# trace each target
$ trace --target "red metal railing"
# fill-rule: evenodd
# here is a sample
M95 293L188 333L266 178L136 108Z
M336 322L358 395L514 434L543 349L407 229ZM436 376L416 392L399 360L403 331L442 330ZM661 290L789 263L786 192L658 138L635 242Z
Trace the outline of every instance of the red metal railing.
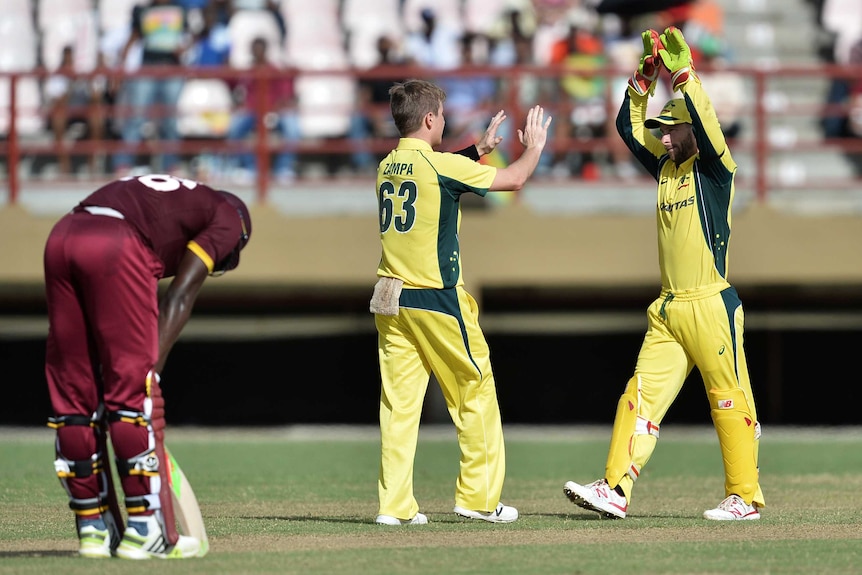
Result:
M738 185L749 186L758 200L763 201L772 188L819 188L845 189L859 187L858 176L844 174L832 179L820 176L793 181L785 181L770 175L770 160L779 155L798 157L800 163L811 162L812 154L862 154L862 139L842 137L826 139L816 126L826 114L847 115L847 103L826 104L826 83L833 78L862 78L862 68L817 65L766 69L736 67L725 69L747 79L749 105L742 118L747 128L744 136L731 141L734 157L752 156L751 167L738 177ZM535 103L542 104L555 119L556 130L563 130L567 119L581 104L568 97L558 83L563 76L601 77L606 81L605 114L615 118L620 98L614 91L615 81L630 72L610 69L592 72L581 72L561 67L520 66L505 69L477 68L470 70L436 71L406 67L371 70L338 70L285 72L295 77L348 76L356 80L369 79L397 80L412 77L444 78L489 75L499 79L499 99L486 105L487 119L500 108L507 110L512 136L504 141L503 150L509 158L516 155L519 145L514 134L529 106ZM173 152L189 157L204 153L233 154L242 151L252 151L257 155L259 168L254 186L260 201L265 201L271 182L268 171L270 153L295 151L301 158L312 156L339 156L345 161L363 146L375 154L381 155L393 147L393 138L374 138L361 143L344 135L293 142L273 139L263 125L264 113L258 113L258 127L254 141L229 141L223 138L168 141L156 138L133 145L125 143L115 135L114 139L75 141L71 153L109 155L123 149L136 153L149 154ZM22 181L18 167L24 157L49 157L57 154L61 145L51 139L45 108L19 98L15 87L29 77L43 82L49 76L44 70L27 73L0 74L0 79L8 78L7 110L0 109L8 118L5 140L0 141L0 151L6 160L6 180L11 204L17 202L23 190L39 180L38 174L25 174ZM546 149L547 154L579 153L606 154L617 135L612 129L601 134L584 137L565 134L550 141ZM276 78L271 72L242 71L226 68L182 68L183 78L215 78L227 81L244 77L267 81ZM37 135L19 133L19 114L10 114L9 110L36 112L45 120L45 130ZM792 129L793 135L788 141L776 141L770 130L783 123L808 124L801 129ZM546 90L533 102L522 101L518 89L531 80ZM177 68L143 69L136 74L160 78L177 75ZM107 109L108 118L121 118L131 110L121 104L115 104ZM98 71L80 76L90 79L106 75L122 80L129 77L118 71ZM148 115L153 120L175 111L169 108L151 108ZM769 95L783 93L784 106L770 106ZM602 178L593 182L596 186L613 185L612 181ZM89 175L94 180L105 180L109 172ZM270 103L262 101L256 103L260 110L269 111ZM467 140L476 138L479 133L464 135ZM795 87L781 88L788 83ZM58 174L62 178L72 174Z

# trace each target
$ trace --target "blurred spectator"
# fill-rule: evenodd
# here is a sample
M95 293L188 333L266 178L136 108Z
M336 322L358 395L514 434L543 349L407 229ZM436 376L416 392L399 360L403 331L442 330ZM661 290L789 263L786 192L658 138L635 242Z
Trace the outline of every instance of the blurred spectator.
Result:
M852 137L858 138L862 138L862 76L857 76L850 87L849 106L847 125L848 134ZM855 44L851 45L848 63L852 66L862 66L862 36ZM855 170L857 177L862 177L862 153L855 151L849 151L846 155L851 162Z
M531 4L523 8L506 10L488 34L488 61L492 66L507 67L518 64L528 65L533 63L532 44L532 37L536 24L534 11ZM524 101L532 102L536 100L531 96Z
M831 54L824 54L829 58L826 63L844 65L850 64L851 48L862 36L862 3L857 0L823 0L821 7L820 20L825 30L833 39ZM846 76L832 76L827 94L821 124L824 136L828 138L839 138L852 136L849 130L846 108L850 99L853 78Z
M477 68L484 67L486 63L475 63L477 34L467 33L460 38L460 64L457 75L447 76L439 80L439 84L446 92L447 121L444 136L457 139L469 136L471 142L476 140L473 134L477 130L484 131L488 119L496 110L491 111L489 106L496 106L495 101L497 94L497 81L494 76L480 72Z
M262 124L266 130L276 129L284 141L294 143L300 140L301 135L293 77L267 60L268 43L263 37L257 37L251 42L252 64L250 71L260 73L250 75L246 71L233 88L237 103L228 133L228 139L233 141L244 140ZM297 157L295 152L278 152L272 169L278 182L285 183L293 181L296 176ZM237 155L233 164L235 178L242 183L252 183L257 173L257 157L252 151Z
M565 141L572 138L581 143L593 138L604 136L607 117L606 94L606 79L602 74L590 75L600 72L608 66L602 40L592 27L592 23L585 19L577 18L570 23L567 35L551 46L550 63L562 67L559 81L566 115L561 117L554 135L558 143L557 150L565 150ZM600 175L597 161L592 151L559 151L553 155L555 175L568 177L572 172L586 179L596 179Z
M490 66L506 69L516 66L532 66L536 63L534 58L533 43L536 24L535 12L531 3L527 2L525 6L506 10L497 27L491 31L488 47L489 61ZM500 78L498 90L502 97L507 97L512 93L516 94L517 101L526 108L533 102L549 102L546 92L548 84L543 77L528 73L521 73L516 76L504 75ZM506 165L512 158L517 157L515 151L520 149L514 127L516 122L503 122L497 132L504 138L502 144L486 157L488 162L497 161L499 165ZM547 146L546 151L542 155L536 170L539 175L550 171L552 153ZM552 136L557 122L553 121L547 133ZM549 106L545 111L550 115L552 111Z
M449 69L456 68L460 63L459 31L448 25L438 23L435 12L432 8L428 7L421 10L422 26L420 30L407 34L405 44L405 55L408 63L432 69Z
M205 6L201 9L208 7L213 7L217 17L217 21L221 24L227 25L234 10L234 0L205 0Z
M103 30L99 43L99 58L105 68L120 70L127 74L132 74L140 69L142 57L142 47L140 41L136 41L126 53L124 60L120 60L123 49L131 36L131 26L128 24ZM104 99L107 111L106 134L113 139L121 137L124 115L123 111L128 109L127 85L113 79L105 84Z
M202 9L202 28L196 35L194 44L190 48L188 61L191 65L204 67L211 66L223 66L228 64L230 55L230 36L226 22L221 19L218 6L213 3L205 5Z
M182 6L171 0L151 0L149 4L134 6L131 21L131 33L118 58L118 66L125 62L128 53L138 41L142 48L141 72L149 67L180 66L181 56L188 46L186 11ZM138 145L144 137L143 128L148 118L157 126L160 138L169 142L179 141L176 122L176 107L183 85L183 75L165 77L149 75L141 75L127 79L125 87L127 102L131 109L131 115L122 124L122 139L125 144ZM118 175L126 175L133 166L134 155L127 150L114 155L114 168ZM156 171L169 173L178 168L178 154L174 152L163 153Z
M362 173L368 173L376 169L378 161L373 153L368 150L367 142L369 138L398 138L398 133L389 109L389 90L395 82L404 81L404 77L400 75L396 77L371 77L361 78L358 84L358 106L351 118L349 137L355 142L363 142L363 149L353 154L352 160L355 168ZM397 53L396 43L388 36L382 35L377 42L378 62L367 71L372 74L391 74L394 68L404 65L404 61Z
M194 35L200 34L203 24L203 13L207 6L213 3L209 0L176 0L177 4L181 6L185 9L189 23L190 29Z
M65 46L62 51L61 61L57 69L46 80L44 86L44 97L49 109L49 119L55 143L59 145L58 156L59 169L61 173L67 174L71 172L71 165L69 151L65 143L69 128L74 124L83 124L85 128L84 135L91 140L102 140L104 136L104 125L105 121L103 96L104 92L104 78L89 78L79 77L74 65L74 50L72 46ZM88 162L91 173L95 173L97 155L90 152Z
M696 1L681 6L683 20L678 27L681 29L692 51L692 57L695 62L702 62L706 58L711 58L725 53L724 28L724 11L721 5L715 0L694 0ZM710 91L711 99L715 102L716 96Z
M699 77L709 93L719 122L726 138L738 138L743 130L743 113L751 108L752 98L743 76L727 69L727 57L721 52L712 52L716 49L721 50L720 44L711 44L707 47L699 46L700 60L695 60L695 65L699 67Z

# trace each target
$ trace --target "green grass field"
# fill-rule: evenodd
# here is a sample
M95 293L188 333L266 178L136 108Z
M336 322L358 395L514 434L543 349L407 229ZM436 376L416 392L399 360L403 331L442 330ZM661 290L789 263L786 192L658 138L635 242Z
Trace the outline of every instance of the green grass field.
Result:
M503 501L519 508L521 519L505 526L459 519L451 512L459 452L451 427L422 429L416 463L415 494L431 523L426 526L387 527L375 525L378 439L375 429L284 428L264 430L168 429L168 443L195 489L210 535L211 551L206 558L174 561L87 560L76 556L77 542L65 494L53 472L53 434L49 429L0 429L0 574L246 574L638 574L744 573L749 574L862 574L862 431L851 428L809 430L765 428L761 448L761 481L768 505L760 522L705 522L700 513L723 499L723 477L718 445L712 429L665 426L656 452L638 482L626 520L606 521L569 503L562 493L564 481L590 482L602 475L610 428L507 428L508 471Z

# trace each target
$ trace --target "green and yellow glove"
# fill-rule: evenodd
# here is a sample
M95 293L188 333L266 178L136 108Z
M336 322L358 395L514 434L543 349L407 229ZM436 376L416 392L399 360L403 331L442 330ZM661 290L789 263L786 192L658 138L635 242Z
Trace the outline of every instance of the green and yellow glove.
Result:
M666 29L664 33L660 35L660 40L662 45L659 50L659 54L663 63L671 74L673 90L678 91L682 85L686 83L693 74L694 68L692 61L690 49L685 40L682 33L678 28L672 26Z
M644 52L637 70L632 75L628 82L630 88L640 95L643 96L647 94L651 96L655 90L655 83L657 79L661 68L662 62L659 56L659 51L662 47L659 33L652 29L648 29L642 33Z

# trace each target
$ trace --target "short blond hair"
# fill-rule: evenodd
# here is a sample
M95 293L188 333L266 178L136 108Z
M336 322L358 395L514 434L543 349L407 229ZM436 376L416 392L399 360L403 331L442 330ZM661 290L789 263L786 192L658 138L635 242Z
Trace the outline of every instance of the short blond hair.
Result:
M445 101L446 95L444 90L432 82L420 79L409 79L403 82L396 83L389 89L391 113L397 129L402 137L413 133L420 129L423 119L427 113L437 113L440 107Z

